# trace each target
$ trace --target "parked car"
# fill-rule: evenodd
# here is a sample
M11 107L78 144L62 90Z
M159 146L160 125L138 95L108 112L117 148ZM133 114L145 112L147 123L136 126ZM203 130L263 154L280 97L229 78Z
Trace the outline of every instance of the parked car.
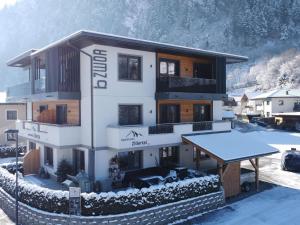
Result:
M291 171L300 172L300 152L295 150L288 150L282 154L281 161L281 166L282 170L286 170Z
M240 180L241 190L245 192L249 192L251 190L251 186L255 181L255 172L251 170L243 168L241 170Z
M129 171L125 172L125 175L123 181L123 185L126 187L131 186L135 187L139 186L143 186L145 185L140 183L145 183L140 180L141 177L146 177L159 176L165 178L169 175L170 171L171 170L161 167L149 167L151 168L147 168L131 171Z

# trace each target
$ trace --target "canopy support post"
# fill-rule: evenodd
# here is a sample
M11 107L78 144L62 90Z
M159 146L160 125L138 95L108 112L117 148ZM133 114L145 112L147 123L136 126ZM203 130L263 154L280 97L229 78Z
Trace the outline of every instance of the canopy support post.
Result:
M251 163L255 170L255 178L256 190L258 193L259 189L259 158L255 158L255 162L251 159L249 159L250 163Z

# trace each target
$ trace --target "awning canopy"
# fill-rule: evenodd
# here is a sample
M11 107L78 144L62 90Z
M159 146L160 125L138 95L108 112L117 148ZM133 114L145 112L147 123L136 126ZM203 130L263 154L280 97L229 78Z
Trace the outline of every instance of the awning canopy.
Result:
M199 148L209 155L213 158L220 162L220 161L224 164L234 162L260 157L280 152L271 146L256 139L250 137L246 133L242 133L237 131L233 131L231 132L213 133L207 134L185 135L182 136L183 142L191 144Z

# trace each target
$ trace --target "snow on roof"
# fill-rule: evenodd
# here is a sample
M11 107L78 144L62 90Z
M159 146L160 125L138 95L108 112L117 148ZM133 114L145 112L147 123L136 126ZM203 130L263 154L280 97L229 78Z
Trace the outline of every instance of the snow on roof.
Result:
M222 113L222 118L235 118L236 117L233 111L228 111L224 110Z
M282 113L272 113L272 115L277 116L282 116L280 115L287 116L300 116L300 112L284 112Z
M231 132L227 132L217 133L204 134L192 135L183 136L183 140L198 146L209 152L216 157L222 160L226 163L231 162L244 160L256 157L259 157L276 153L279 151L269 145L264 143L258 139L254 139L247 134L236 131Z
M231 59L233 63L236 62L243 62L248 60L248 57L232 54L226 53L207 50L202 49L183 46L165 43L152 41L143 39L138 39L130 37L115 35L111 34L92 31L86 30L80 30L72 34L50 44L32 53L31 52L31 57L37 55L53 47L68 43L72 40L77 40L81 38L91 38L91 40L99 39L108 40L120 41L129 43L133 43L136 45L142 45L151 46L154 48L174 50L185 52L215 56L219 56L224 57L227 59Z
M257 99L274 98L287 98L296 97L300 97L300 89L292 89L288 90L285 89L281 90L273 90L256 96L251 99Z

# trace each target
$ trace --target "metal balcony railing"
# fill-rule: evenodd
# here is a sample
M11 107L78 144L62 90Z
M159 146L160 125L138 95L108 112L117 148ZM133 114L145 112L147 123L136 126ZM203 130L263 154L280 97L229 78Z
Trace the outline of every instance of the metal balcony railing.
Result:
M173 124L157 124L159 125L149 126L148 129L148 133L151 134L156 134L169 133L173 133L174 131L174 129Z
M157 80L157 87L158 91L179 92L203 93L216 93L216 80L214 79L195 78L189 77L180 77L164 76L160 76Z
M211 130L213 129L212 124L213 126L213 121L204 121L202 122L194 122L193 125L193 131L200 131L207 130Z

